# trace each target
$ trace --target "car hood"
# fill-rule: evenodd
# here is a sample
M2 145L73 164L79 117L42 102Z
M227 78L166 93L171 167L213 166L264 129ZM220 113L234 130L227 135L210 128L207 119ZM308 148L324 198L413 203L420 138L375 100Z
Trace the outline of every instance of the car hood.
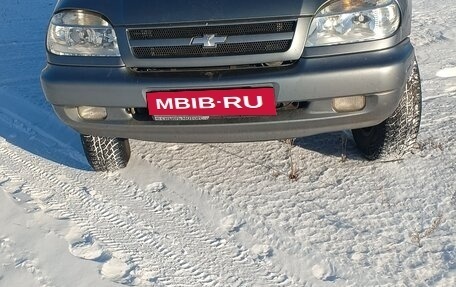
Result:
M172 24L190 22L206 22L272 18L279 17L296 17L300 16L313 15L316 11L326 0L222 0L89 0L60 0L57 5L56 11L71 9L79 9L92 11L104 15L115 26L154 24Z

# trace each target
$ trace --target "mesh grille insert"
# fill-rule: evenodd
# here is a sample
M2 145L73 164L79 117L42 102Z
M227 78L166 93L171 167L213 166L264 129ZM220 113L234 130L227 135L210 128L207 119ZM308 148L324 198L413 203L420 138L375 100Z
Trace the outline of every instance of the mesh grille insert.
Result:
M279 33L294 32L296 25L296 21L283 21L279 22L256 23L246 24L225 25L207 26L184 27L166 28L138 29L129 29L128 32L130 40L140 40L163 39L191 38L208 34L222 35L226 36L243 35L265 34L272 33Z
M287 51L291 44L291 40L283 40L281 41L276 41L254 42L248 43L226 44L220 44L215 48L205 48L201 46L179 46L157 47L137 47L133 48L134 55L139 58L167 58L190 57L226 56L272 53L283 52Z

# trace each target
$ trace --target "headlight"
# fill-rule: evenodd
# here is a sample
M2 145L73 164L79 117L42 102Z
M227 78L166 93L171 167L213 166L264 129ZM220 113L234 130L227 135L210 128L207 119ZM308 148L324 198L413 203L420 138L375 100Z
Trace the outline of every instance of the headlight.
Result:
M49 28L47 38L47 45L48 51L56 55L73 56L120 56L115 32L110 24L98 15L82 11L64 11L53 16Z
M306 45L306 47L324 46L369 41L387 38L396 32L400 23L400 10L395 0L340 0L336 1L330 1L328 5L318 12L312 21Z

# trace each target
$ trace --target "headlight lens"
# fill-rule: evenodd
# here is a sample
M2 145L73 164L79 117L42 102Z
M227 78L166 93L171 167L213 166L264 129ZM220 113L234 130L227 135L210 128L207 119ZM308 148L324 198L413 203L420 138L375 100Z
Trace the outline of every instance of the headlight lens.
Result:
M113 57L120 56L115 32L111 25L105 20L99 16L94 14L82 11L64 11L53 16L48 30L47 41L47 45L48 51L56 55L73 56L98 56Z
M335 2L331 1L329 5L323 8L313 19L307 40L306 47L324 46L360 42L382 39L386 38L395 33L399 26L400 22L400 11L398 6L394 0L340 0Z

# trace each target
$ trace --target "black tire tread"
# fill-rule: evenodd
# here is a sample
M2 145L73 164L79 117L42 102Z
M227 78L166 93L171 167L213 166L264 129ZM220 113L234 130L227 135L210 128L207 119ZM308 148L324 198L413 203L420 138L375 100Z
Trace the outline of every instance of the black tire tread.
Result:
M358 147L366 158L370 160L374 160L380 158L384 158L393 155L402 155L411 149L416 142L420 126L422 106L422 98L421 83L418 65L416 61L413 64L412 71L409 78L406 83L404 91L398 106L392 115L383 122L376 126L369 128L373 130L370 135L366 135L365 129L356 129L352 131L353 137Z
M128 139L112 138L88 135L81 135L81 139L84 151L87 159L92 168L96 171L115 171L126 167L130 157L130 148Z

